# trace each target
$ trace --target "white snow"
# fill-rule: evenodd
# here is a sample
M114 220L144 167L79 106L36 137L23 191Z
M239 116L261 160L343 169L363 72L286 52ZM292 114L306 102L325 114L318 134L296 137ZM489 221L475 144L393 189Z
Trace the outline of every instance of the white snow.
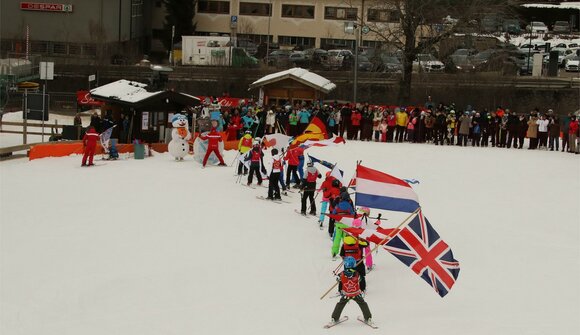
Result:
M91 95L112 98L121 101L133 103L141 101L161 93L164 91L149 92L146 90L147 84L141 83L134 81L130 81L123 79L121 79L116 81L91 90Z
M287 78L292 78L298 81L304 82L305 84L316 87L326 93L330 92L336 88L336 84L333 83L329 80L317 74L301 68L297 67L267 75L257 80L250 85L251 88L261 86L271 82L276 81Z
M546 8L555 9L553 8L562 9L575 9L580 10L580 2L563 2L559 4L542 4L538 3L524 4L520 5L523 7L532 8Z
M336 299L318 299L335 282L331 272L339 263L331 261L329 236L318 228L315 219L297 216L298 194L291 195L292 204L274 204L255 198L266 193L266 188L251 189L237 184L232 167L202 167L189 156L179 164L167 152L140 161L124 155L120 161L96 161L98 167L80 168L80 156L34 160L16 159L0 162L0 329L1 335L127 334L361 334L372 330L353 319L362 312L351 302L343 312L352 319L328 331L321 328L330 318ZM579 226L580 156L558 152L487 148L439 147L431 145L352 142L343 146L308 149L315 157L338 163L349 177L354 172L356 159L361 159L364 165L403 178L415 178L421 183L413 186L419 196L425 214L462 264L457 284L444 299L404 265L381 249L376 256L377 269L367 275L368 288L367 297L375 322L382 328L376 334L495 334L578 334L580 309L580 233ZM390 227L398 224L405 214L384 212ZM226 162L234 161L235 152L226 153Z

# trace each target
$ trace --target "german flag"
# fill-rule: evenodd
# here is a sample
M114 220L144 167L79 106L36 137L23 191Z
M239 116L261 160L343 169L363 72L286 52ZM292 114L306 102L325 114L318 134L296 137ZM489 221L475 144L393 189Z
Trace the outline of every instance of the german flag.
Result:
M329 135L325 126L324 122L315 116L311 121L302 134L296 137L292 143L292 145L298 145L308 140L321 140L328 139Z

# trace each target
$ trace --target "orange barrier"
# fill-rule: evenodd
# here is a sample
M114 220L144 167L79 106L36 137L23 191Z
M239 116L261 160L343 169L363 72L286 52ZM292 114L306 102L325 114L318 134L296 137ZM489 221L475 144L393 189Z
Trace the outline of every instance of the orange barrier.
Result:
M35 145L30 148L29 155L29 160L31 160L48 157L61 157L68 156L72 154L78 154L82 155L84 152L82 141L72 141L70 142L52 142ZM162 143L153 143L148 144L152 150L159 153L163 153L168 151L168 144ZM133 144L117 144L116 146L119 153L125 153L134 152ZM224 141L224 150L237 150L238 141ZM98 144L94 155L99 155L104 153L102 146ZM227 138L227 133L222 133L222 137Z

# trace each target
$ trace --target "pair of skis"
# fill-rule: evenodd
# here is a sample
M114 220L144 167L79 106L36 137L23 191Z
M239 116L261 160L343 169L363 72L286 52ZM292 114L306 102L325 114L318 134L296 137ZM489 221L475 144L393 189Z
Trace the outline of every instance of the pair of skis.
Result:
M335 326L348 320L350 318L347 316L342 316L340 320L336 321L332 321L329 323L323 326L323 328L327 329ZM365 321L362 317L358 316L357 319L357 320L370 327L374 329L378 329L378 325L377 327L372 321L370 322Z
M292 203L290 202L285 200L279 199L269 199L263 196L256 196L257 199L268 201L280 204L285 203Z

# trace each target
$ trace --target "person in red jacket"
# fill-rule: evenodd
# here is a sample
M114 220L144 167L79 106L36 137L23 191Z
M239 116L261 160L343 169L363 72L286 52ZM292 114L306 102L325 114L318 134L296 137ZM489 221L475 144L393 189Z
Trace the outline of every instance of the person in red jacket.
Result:
M220 162L219 166L224 166L226 165L219 151L219 142L222 142L222 137L217 131L215 127L212 127L210 131L207 135L200 135L200 139L208 141L208 145L206 153L203 160L203 167L205 167L208 159L212 152L214 153Z
M579 131L579 123L575 115L571 115L571 120L569 124L568 139L569 137L569 152L572 153L579 154L580 150L577 146L577 143L576 143Z
M353 110L352 115L351 113L352 134L348 134L350 138L351 139L356 140L358 137L358 131L359 133L362 118L362 114L360 112L357 107L357 109Z
M87 157L88 159L88 166L94 165L93 160L96 148L96 145L99 138L99 134L98 134L93 126L90 126L83 138L83 143L84 153L81 166L87 166Z
M285 161L288 161L288 166L286 174L286 183L287 187L290 187L290 176L292 176L296 182L295 188L300 188L300 179L298 175L298 167L300 163L299 157L304 154L304 148L297 146L290 146L284 158Z

